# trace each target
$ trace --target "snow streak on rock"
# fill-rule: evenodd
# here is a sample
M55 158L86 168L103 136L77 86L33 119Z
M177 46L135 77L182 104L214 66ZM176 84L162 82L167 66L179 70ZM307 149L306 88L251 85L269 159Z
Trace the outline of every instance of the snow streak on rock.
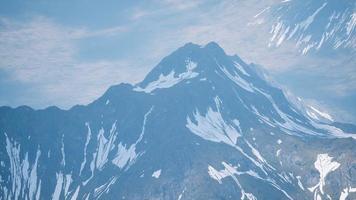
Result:
M239 174L236 167L234 167L231 165L224 162L221 163L224 165L225 169L219 171L209 165L208 168L208 172L210 176L221 184L223 179L227 177L231 177L234 181L240 190L241 192L241 200L246 200L244 199L251 200L257 200L257 198L251 193L246 192L239 181L236 176L237 175Z
M40 150L37 149L35 161L31 164L27 151L24 158L21 157L21 145L16 142L11 141L5 132L6 142L6 151L9 158L10 164L9 168L10 172L10 182L12 183L11 188L2 188L5 194L5 199L23 199L27 198L31 200L35 199L37 200L40 198L41 188L41 181L37 175L38 165L38 161L41 154Z
M143 123L140 135L136 142L133 144L127 149L126 148L126 144L124 145L120 142L118 146L118 150L116 155L112 162L114 164L120 168L126 167L124 166L130 167L142 153L136 153L136 145L142 141L145 131L147 119L148 115L149 116L153 109L153 107L151 107L149 111L144 115Z
M100 199L100 198L104 193L108 193L109 192L111 187L118 179L118 177L114 176L115 177L111 177L109 181L98 187L94 189L94 194L92 195L96 198L94 199Z
M108 138L107 139L104 135L104 128L100 129L99 133L97 137L98 143L98 147L95 161L96 159L95 165L97 169L102 170L105 164L107 163L109 154L112 149L113 149L115 145L114 142L116 138L117 133L116 130L116 122L114 122L110 131L110 134Z
M84 168L86 164L87 151L87 147L90 141L91 137L91 131L89 123L88 122L85 124L87 127L88 131L86 140L84 148L84 155L83 162L81 164L80 171L79 175L81 175L82 171Z
M307 114L314 119L318 120L325 119L326 119L332 122L334 121L333 119L328 113L320 111L314 107L313 106L309 106L310 110L307 110Z
M111 151L115 148L115 142L117 135L117 130L116 124L116 120L112 125L111 129L110 129L108 138L106 138L104 134L105 132L104 128L101 128L97 136L97 145L96 149L92 154L92 159L89 166L91 174L89 178L86 179L83 183L84 186L93 178L96 170L102 171L109 160L109 155ZM91 139L91 131L90 124L86 122L86 125L88 129L88 133L84 149L85 149L84 158L83 162L81 164L81 169L84 169L86 164L87 150L86 148L89 143Z
M264 18L271 18L273 22L271 30L270 46L280 46L284 41L293 40L296 44L302 54L306 54L311 50L320 50L322 46L327 45L334 49L343 48L356 48L356 42L355 31L356 23L355 4L351 1L338 1L309 0L305 1L285 1L278 4L261 15L257 16L256 22L261 20L265 21ZM254 25L259 23L250 23Z
M75 191L76 192L72 193L73 191L70 191L69 188L70 188L72 183L73 183L72 175L70 174L64 174L61 172L60 172L56 174L56 180L57 180L56 184L52 197L53 200L65 199L69 199L69 197L74 195L79 192ZM75 190L79 190L78 188Z

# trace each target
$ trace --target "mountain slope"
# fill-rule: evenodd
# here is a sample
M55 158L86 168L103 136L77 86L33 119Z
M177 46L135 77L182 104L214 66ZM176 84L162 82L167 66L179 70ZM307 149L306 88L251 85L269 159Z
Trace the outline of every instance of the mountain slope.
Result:
M330 196L332 199L355 198L356 174L355 135L345 132L333 125L332 119L321 119L322 112L293 103L278 89L259 76L252 65L245 64L238 56L229 56L214 42L202 46L189 43L165 58L137 85L122 84L110 87L104 95L87 106L76 106L67 111L53 107L43 110L33 110L27 107L12 108L0 107L0 182L1 186L0 195L2 199L184 199L324 199Z
M311 51L315 52L320 51L325 51L322 53L327 53L331 50L341 49L347 49L354 53L356 42L355 34L356 18L355 10L356 6L356 1L338 0L309 0L305 1L283 0L272 6L267 7L255 16L256 21L270 21L265 19L270 19L272 22L270 45L279 46L284 42L289 40L294 41L302 54L306 54Z

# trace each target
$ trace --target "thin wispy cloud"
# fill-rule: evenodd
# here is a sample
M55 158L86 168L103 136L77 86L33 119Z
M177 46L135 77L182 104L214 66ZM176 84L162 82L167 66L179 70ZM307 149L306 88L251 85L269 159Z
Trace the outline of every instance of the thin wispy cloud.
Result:
M204 2L200 0L183 0L179 1L173 0L162 0L164 1L160 1L160 2L173 9L182 11L183 10L191 9L196 7L200 4Z
M281 46L269 46L271 34L271 26L263 16L274 4L281 2L274 0L260 1L256 0L246 1L223 1L209 0L180 1L164 0L166 1L141 2L127 6L117 7L118 11L113 14L109 14L107 20L95 21L96 15L81 24L72 24L65 20L54 19L50 16L35 17L25 20L18 20L1 17L0 28L0 76L3 75L2 82L23 84L27 82L26 88L34 93L41 93L37 99L26 98L18 99L17 103L11 102L11 98L7 98L3 104L13 105L26 104L42 107L53 104L63 107L69 107L75 104L85 104L95 99L111 85L123 82L136 83L166 55L188 42L193 42L203 45L211 41L216 41L225 49L228 54L237 54L246 61L261 65L286 86L303 95L308 93L293 88L301 88L300 79L308 80L311 93L318 93L326 95L330 93L341 98L346 98L355 92L355 60L342 54L336 54L332 56L321 56L312 54L302 55L296 46L295 40L285 40ZM296 74L299 78L279 79L279 77L292 77ZM315 78L319 84L310 84ZM84 88L79 92L78 87Z
M134 82L139 80L143 77L136 71L140 68L132 68L133 62L118 60L101 60L88 62L77 60L80 49L76 41L96 37L110 37L121 33L127 29L120 27L116 27L105 29L91 31L84 28L72 28L59 25L48 19L43 17L37 17L28 22L22 23L4 19L2 21L0 32L0 70L4 71L9 75L6 79L9 81L14 81L26 84L32 87L32 91L31 98L24 96L22 98L27 99L33 105L58 105L65 108L74 104L86 104L98 97L106 90L109 85L117 84L119 82Z
M44 17L37 17L27 22L21 23L4 19L2 20L0 32L0 68L15 70L15 78L22 81L30 80L32 76L38 76L38 70L49 69L49 68L53 69L67 67L73 67L75 61L75 57L79 50L79 47L75 44L79 40L86 39L92 37L107 37L116 35L126 30L124 27L114 27L105 29L90 31L84 28L72 28L59 25Z

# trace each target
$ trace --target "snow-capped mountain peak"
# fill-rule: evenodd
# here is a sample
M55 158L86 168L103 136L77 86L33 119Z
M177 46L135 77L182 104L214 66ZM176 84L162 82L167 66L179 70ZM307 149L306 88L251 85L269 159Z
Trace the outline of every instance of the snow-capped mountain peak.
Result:
M212 81L222 74L231 78L235 75L240 74L243 76L251 76L245 69L246 63L244 63L239 59L230 59L230 57L226 55L223 49L215 42L211 42L204 46L201 46L191 43L185 45L162 60L146 77L143 81L137 84L134 90L149 93L151 93L159 89L171 87L179 83L191 82L193 79L201 81L209 80Z
M355 135L336 127L335 123L321 122L308 115L306 111L292 103L281 90L259 76L250 64L247 64L237 56L229 56L215 43L210 43L204 46L189 43L164 58L138 85L120 84L109 88L105 94L89 105L74 107L67 111L56 109L35 110L26 108L13 109L6 107L0 107L0 199L7 199L207 199L264 199L266 196L271 199L313 199L354 197L356 154ZM330 117L316 108L312 111L316 117Z

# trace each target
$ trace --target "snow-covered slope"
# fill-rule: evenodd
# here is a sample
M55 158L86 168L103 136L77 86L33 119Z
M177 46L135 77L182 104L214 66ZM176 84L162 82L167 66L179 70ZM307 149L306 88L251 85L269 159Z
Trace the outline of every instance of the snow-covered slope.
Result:
M342 124L333 122L331 116L313 107L290 101L279 88L273 86L258 75L253 66L245 63L239 57L227 55L215 42L202 46L189 43L166 57L137 85L122 84L110 87L104 95L87 106L76 106L67 111L52 107L42 110L34 110L28 107L10 108L0 107L0 199L221 199L354 199L356 183L356 135L340 128Z
M269 46L279 46L284 42L290 40L295 42L301 53L305 54L312 50L313 51L318 51L322 49L349 49L353 52L356 46L356 36L355 32L356 22L356 1L340 0L308 0L304 1L292 0L285 0L266 8L255 16L255 21L272 22L270 43Z

